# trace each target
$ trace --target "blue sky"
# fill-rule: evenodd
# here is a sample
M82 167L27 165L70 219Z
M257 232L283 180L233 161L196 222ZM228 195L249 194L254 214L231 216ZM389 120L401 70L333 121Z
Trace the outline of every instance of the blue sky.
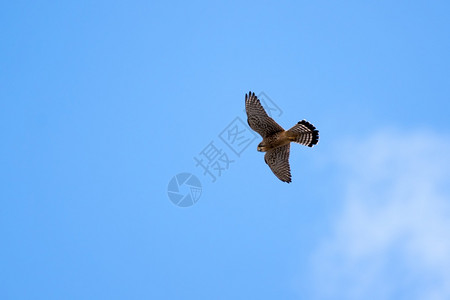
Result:
M1 254L0 297L6 299L445 299L450 295L450 173L450 38L450 4L446 1L341 1L229 2L83 1L59 3L48 1L15 1L2 4L0 10L1 186L0 193L3 206L0 217ZM284 112L275 118L285 129L306 118L320 130L320 143L312 149L291 145L292 184L285 184L275 178L256 149L259 137L238 157L220 141L219 134L237 117L245 121L244 94L250 90L268 95ZM195 205L185 208L174 206L166 191L170 180L181 172L193 173L202 182L202 195ZM195 158L212 141L234 161L213 183L195 164Z

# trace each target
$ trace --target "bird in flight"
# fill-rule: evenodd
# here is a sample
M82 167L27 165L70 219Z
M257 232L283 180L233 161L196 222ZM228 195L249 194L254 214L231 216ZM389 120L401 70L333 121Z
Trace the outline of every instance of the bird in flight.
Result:
M263 140L257 147L258 152L266 152L264 157L265 161L277 178L284 182L291 183L291 175L289 161L290 143L295 142L310 147L312 147L318 143L319 137L319 132L312 124L305 120L299 122L288 130L285 130L268 115L261 104L259 100L254 93L250 92L245 95L245 106L248 119L247 120L250 127L255 131L262 136Z

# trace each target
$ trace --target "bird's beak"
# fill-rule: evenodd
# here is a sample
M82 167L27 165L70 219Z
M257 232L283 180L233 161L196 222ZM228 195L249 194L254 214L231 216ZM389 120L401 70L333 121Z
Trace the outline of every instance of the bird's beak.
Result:
M262 152L262 148L258 146L257 149L257 151Z

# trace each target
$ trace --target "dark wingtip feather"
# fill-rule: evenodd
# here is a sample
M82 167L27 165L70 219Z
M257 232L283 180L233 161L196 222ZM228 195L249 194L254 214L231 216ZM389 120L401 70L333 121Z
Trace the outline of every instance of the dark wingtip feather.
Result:
M278 178L280 179L280 181L290 184L289 183L293 182L292 181L291 178L285 179Z
M250 90L247 95L246 93L245 96L245 100L249 99L253 97L254 97L254 92L252 96L252 92Z

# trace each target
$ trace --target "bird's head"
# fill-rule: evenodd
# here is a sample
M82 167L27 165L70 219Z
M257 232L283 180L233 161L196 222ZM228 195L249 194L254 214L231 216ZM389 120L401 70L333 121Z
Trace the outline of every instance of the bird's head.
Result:
M261 142L257 147L257 151L262 152L266 152L268 150L266 146Z

